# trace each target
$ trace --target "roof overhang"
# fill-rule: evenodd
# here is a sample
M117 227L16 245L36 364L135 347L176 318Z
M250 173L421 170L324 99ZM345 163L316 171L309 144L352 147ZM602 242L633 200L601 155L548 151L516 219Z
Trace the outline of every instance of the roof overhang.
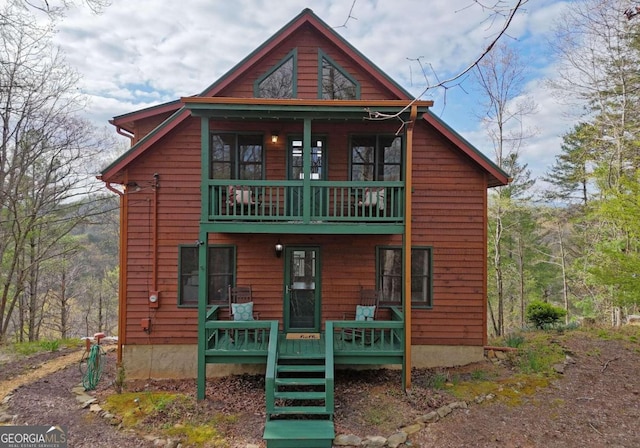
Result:
M219 97L186 97L181 99L184 106L195 116L219 119L241 119L284 120L291 121L307 119L322 120L354 120L358 121L371 120L384 120L397 117L408 121L412 106L417 106L419 113L426 113L429 107L433 106L433 101L387 100L320 100L241 98Z

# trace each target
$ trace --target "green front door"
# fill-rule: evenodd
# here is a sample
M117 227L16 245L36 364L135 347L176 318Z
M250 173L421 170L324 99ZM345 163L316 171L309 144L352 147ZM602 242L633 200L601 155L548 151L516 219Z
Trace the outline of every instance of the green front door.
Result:
M285 252L285 269L284 328L286 332L320 332L320 327L321 294L320 277L320 256L318 247L303 247L287 246Z

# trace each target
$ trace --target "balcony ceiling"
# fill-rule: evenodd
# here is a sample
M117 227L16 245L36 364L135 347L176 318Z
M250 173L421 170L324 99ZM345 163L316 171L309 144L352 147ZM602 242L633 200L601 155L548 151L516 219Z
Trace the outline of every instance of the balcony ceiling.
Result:
M412 103L406 100L314 100L246 98L214 97L187 97L181 99L186 108L195 116L224 119L304 120L303 119L348 121L379 120L388 119L388 116L396 116L408 121L412 105L417 106L420 116L432 106L433 101L416 101Z

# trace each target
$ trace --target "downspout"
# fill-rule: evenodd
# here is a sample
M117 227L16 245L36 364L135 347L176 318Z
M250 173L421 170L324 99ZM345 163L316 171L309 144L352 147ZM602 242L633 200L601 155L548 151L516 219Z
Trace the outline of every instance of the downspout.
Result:
M134 140L135 136L122 128L121 126L115 124L113 120L109 120L109 123L115 126L117 134L118 134L127 138L129 138L130 142L130 146L134 146Z
M125 219L128 209L128 201L125 194L112 186L110 182L105 183L107 189L117 194L120 198L119 210L120 214L119 219L120 230L119 253L119 264L118 301L118 330L117 353L117 365L121 365L122 361L122 347L125 341L126 309L125 288L127 277L127 259L126 244L128 233Z
M414 126L417 116L417 107L414 103L411 107L410 117L406 132L407 139L406 150L405 199L405 229L403 235L404 279L403 295L404 299L403 304L403 311L405 322L405 349L404 376L403 380L405 392L411 389L411 381L412 359L411 355L412 339L411 292L411 258L412 236L412 184L413 132Z
M153 291L157 295L158 260L158 211L158 200L159 178L159 174L154 172L153 179L153 200L151 214L152 212L152 230L151 228L152 236L152 269L151 288L150 295Z

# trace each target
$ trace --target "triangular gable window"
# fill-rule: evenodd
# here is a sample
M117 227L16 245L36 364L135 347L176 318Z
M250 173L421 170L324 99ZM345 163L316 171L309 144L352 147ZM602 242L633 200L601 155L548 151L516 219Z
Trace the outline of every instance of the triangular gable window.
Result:
M254 93L255 97L264 98L295 98L297 89L296 77L295 77L297 61L297 51L294 49L269 71L257 80L254 85Z
M319 49L319 98L324 99L347 100L360 99L360 84L347 72Z

